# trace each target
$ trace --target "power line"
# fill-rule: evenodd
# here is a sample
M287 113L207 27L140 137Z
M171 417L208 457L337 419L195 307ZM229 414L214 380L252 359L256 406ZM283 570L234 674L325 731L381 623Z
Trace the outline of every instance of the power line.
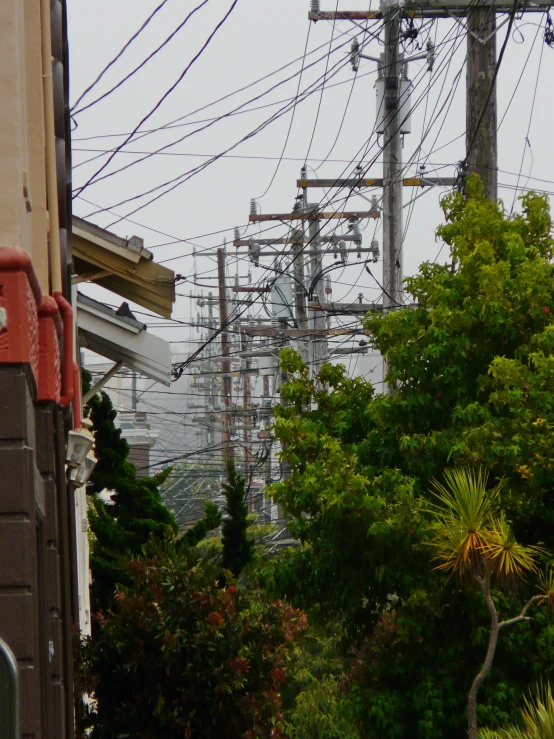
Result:
M526 135L525 138L521 161L516 186L510 211L512 214L515 205L520 179L525 157L526 149L528 145L532 155L532 151L529 137L532 123L535 104L542 63L542 61L545 44L541 44L541 49L537 74L536 77L534 90Z
M73 116L76 116L105 99L130 79L165 47L174 37L187 23L193 13L190 13L164 41L139 64L130 72L126 75L117 83L108 90L88 104L77 110L73 109ZM204 2L196 9L200 9L203 5L207 4L208 0L204 0Z
M160 107L167 98L175 89L198 59L209 45L216 34L230 16L237 4L239 0L233 0L232 4L228 11L212 32L204 43L201 48L189 63L179 77L162 96L146 116L143 117L132 132L127 136L125 140L111 155L108 159L89 179L84 185L77 189L76 195L80 195L83 191L93 183L101 172L108 166L118 151L130 141L140 128ZM199 10L209 0L204 0L190 12L187 19Z
M99 82L107 71L117 62L132 43L142 32L156 15L166 4L169 0L162 0L162 1L147 18L142 25L122 48L118 53L103 69L94 81L87 87L74 104L71 109L71 113L73 114L76 108L81 101Z

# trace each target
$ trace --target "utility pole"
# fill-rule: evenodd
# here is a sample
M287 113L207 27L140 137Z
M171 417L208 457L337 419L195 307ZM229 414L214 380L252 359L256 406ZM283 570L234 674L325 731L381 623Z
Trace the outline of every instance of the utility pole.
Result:
M467 171L477 173L483 182L486 197L492 200L497 200L497 173L498 169L497 154L497 102L495 74L496 70L496 12L494 7L486 7L474 6L467 9L467 30L466 126Z
M294 281L294 290L295 302L294 306L295 318L298 329L304 329L308 328L308 321L306 307L306 298L303 245L304 240L302 231L297 230L293 233L292 240L293 267ZM308 344L300 338L297 342L298 352L305 363L309 362Z
M138 396L137 387L137 374L134 370L132 373L132 410L136 415L137 407Z
M323 268L323 261L320 240L321 221L317 218L310 221L309 229L310 245L309 251L311 258L311 277L310 292L320 304L324 302L324 282L322 274ZM312 346L313 348L311 360L313 363L313 374L316 375L320 369L327 351L327 340L323 333L320 337L315 334L312 338ZM327 327L325 314L321 311L314 311L313 320L313 325L314 331L318 331L325 332ZM312 205L307 205L308 209L314 210L317 206Z
M383 103L384 125L383 168L383 269L384 305L394 307L401 303L401 292L403 265L402 242L402 160L400 107L401 87L403 64L400 58L399 46L401 11L399 5L387 0L384 12L385 43L384 48L384 67L377 73L384 75L385 87Z
M234 462L234 449L231 442L231 408L232 386L229 339L228 334L228 321L227 294L225 270L225 251L222 249L217 249L218 277L220 322L221 334L221 353L223 358L221 366L222 370L222 388L223 404L225 409L223 423L223 433L224 455L225 459Z

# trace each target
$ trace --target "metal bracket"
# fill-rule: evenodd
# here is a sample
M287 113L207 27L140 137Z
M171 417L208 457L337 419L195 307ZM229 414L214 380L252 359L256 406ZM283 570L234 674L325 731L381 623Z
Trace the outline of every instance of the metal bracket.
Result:
M100 391L114 375L124 366L124 362L117 362L83 397L82 398L82 405L84 406L95 394Z
M451 11L447 10L448 15L453 19L468 33L480 43L484 46L509 20L509 16L504 19L487 37L483 38L474 32L469 30L466 23L465 23L457 16Z

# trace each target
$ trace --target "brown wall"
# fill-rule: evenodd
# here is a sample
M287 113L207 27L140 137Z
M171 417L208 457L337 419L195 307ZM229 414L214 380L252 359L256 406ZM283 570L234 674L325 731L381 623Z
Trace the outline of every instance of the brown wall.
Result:
M72 598L68 507L63 465L64 435L59 411L51 403L40 406L33 403L34 383L31 373L20 367L0 365L0 634L15 654L20 670L21 699L20 706L21 736L27 738L58 739L73 736L72 672L71 651Z
M128 458L128 461L132 462L137 468L137 475L139 478L148 476L151 474L151 470L147 469L150 464L150 452L151 444L135 444L131 446Z

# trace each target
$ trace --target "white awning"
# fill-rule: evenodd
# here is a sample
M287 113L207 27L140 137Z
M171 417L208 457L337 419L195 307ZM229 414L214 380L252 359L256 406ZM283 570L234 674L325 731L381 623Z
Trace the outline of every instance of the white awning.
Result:
M169 343L158 337L148 333L146 325L126 315L117 315L116 311L101 303L83 295L79 294L77 298L77 322L80 347L88 349L112 361L121 363L140 374L167 386L171 384L171 353Z

